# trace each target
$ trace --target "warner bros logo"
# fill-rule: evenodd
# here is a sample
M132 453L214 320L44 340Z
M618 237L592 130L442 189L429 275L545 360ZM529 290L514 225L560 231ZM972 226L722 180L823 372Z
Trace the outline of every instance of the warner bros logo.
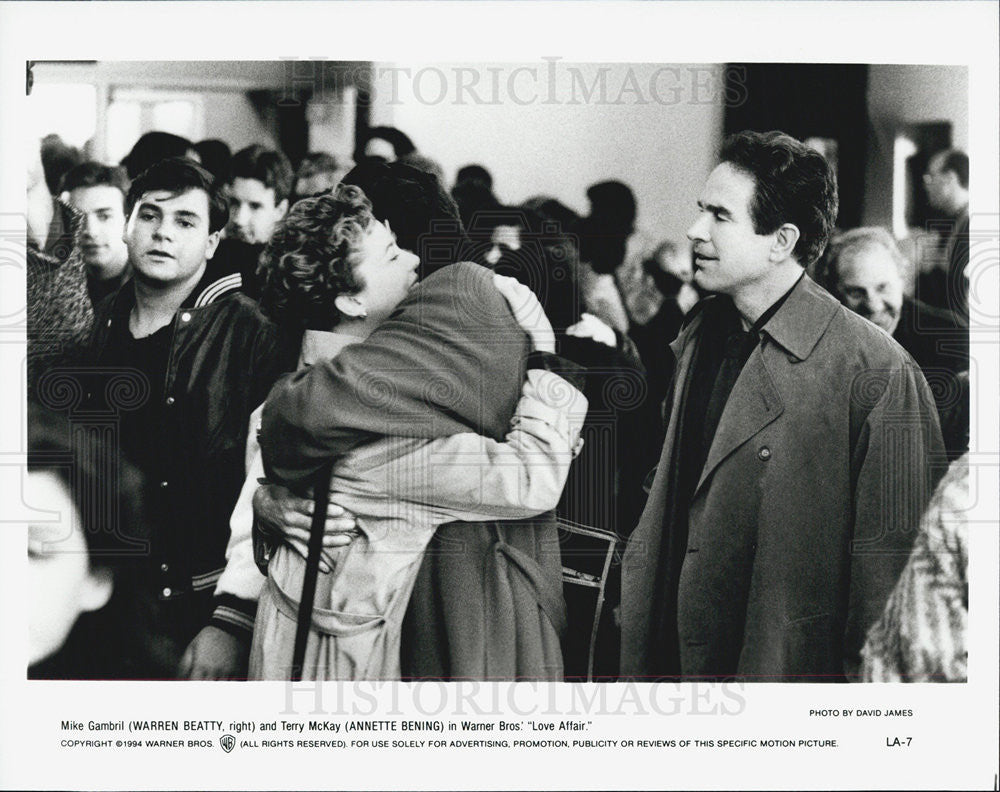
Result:
M220 739L220 747L227 753L231 752L234 748L236 744L236 738L231 734L225 734Z

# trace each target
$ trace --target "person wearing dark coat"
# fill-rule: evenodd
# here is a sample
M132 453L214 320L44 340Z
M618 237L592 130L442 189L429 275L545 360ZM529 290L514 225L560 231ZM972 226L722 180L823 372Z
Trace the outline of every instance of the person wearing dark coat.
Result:
M907 529L925 507L936 478L934 465L943 451L938 421L925 380L911 358L888 335L842 306L803 272L824 251L837 211L836 182L824 157L783 133L743 132L728 138L700 196L698 218L688 232L695 253L695 283L715 293L693 309L672 348L678 360L666 439L644 514L629 541L622 569L622 675L637 680L845 681L859 678L860 651L869 628L879 617L907 559L914 535Z
M929 205L940 214L933 222L941 231L942 259L939 267L924 275L918 283L918 294L924 301L952 312L963 325L969 325L969 277L968 268L970 252L969 183L970 158L963 152L953 148L935 153L929 160L923 179Z
M144 497L152 521L150 551L144 558L144 585L157 604L157 621L150 626L181 677L204 679L244 675L255 603L214 597L215 584L224 569L230 517L245 476L245 452L250 414L263 399L278 376L293 367L297 358L297 338L293 344L242 295L218 293L210 262L228 214L224 198L209 173L190 160L175 158L157 162L132 183L126 203L126 240L133 277L99 306L89 344L85 403L91 414L114 419L121 448L145 477Z

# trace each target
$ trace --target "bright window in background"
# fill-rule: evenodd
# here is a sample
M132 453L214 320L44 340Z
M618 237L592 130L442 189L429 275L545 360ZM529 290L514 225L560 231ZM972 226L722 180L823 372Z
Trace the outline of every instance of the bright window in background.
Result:
M80 148L95 136L97 121L97 88L91 84L40 84L36 81L28 98L31 108L27 115L30 136L37 141L48 135L57 134L68 145Z
M892 230L894 235L898 240L909 236L909 229L907 218L909 184L907 178L907 160L918 152L918 147L912 139L903 135L898 135L894 141L893 155L892 198Z
M136 141L142 134L152 131L168 132L182 136L196 142L204 137L204 96L197 93L181 93L174 91L117 89L112 92L107 114L107 159L118 162L129 152Z

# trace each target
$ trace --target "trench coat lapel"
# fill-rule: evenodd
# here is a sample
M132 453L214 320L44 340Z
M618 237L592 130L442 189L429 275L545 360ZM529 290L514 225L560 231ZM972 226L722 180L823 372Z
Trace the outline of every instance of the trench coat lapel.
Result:
M695 497L717 467L733 452L781 415L784 406L765 359L765 351L778 351L774 344L797 361L807 359L839 309L839 303L807 276L802 277L785 302L761 331L768 339L753 350L733 389L723 413L703 470L694 493ZM777 358L769 354L768 358L776 365Z
M738 448L776 419L784 411L784 406L764 361L759 344L752 353L735 384L722 416L693 497L697 497L698 493L716 467Z

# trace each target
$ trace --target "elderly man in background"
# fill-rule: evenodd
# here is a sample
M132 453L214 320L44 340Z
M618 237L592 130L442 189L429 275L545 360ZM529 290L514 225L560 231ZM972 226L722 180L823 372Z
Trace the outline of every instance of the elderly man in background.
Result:
M884 329L912 356L921 369L934 395L950 459L955 458L968 449L968 404L969 332L953 314L904 295L901 272L905 269L906 263L893 237L883 228L867 227L852 230L840 235L832 242L821 271L821 281L846 307Z

